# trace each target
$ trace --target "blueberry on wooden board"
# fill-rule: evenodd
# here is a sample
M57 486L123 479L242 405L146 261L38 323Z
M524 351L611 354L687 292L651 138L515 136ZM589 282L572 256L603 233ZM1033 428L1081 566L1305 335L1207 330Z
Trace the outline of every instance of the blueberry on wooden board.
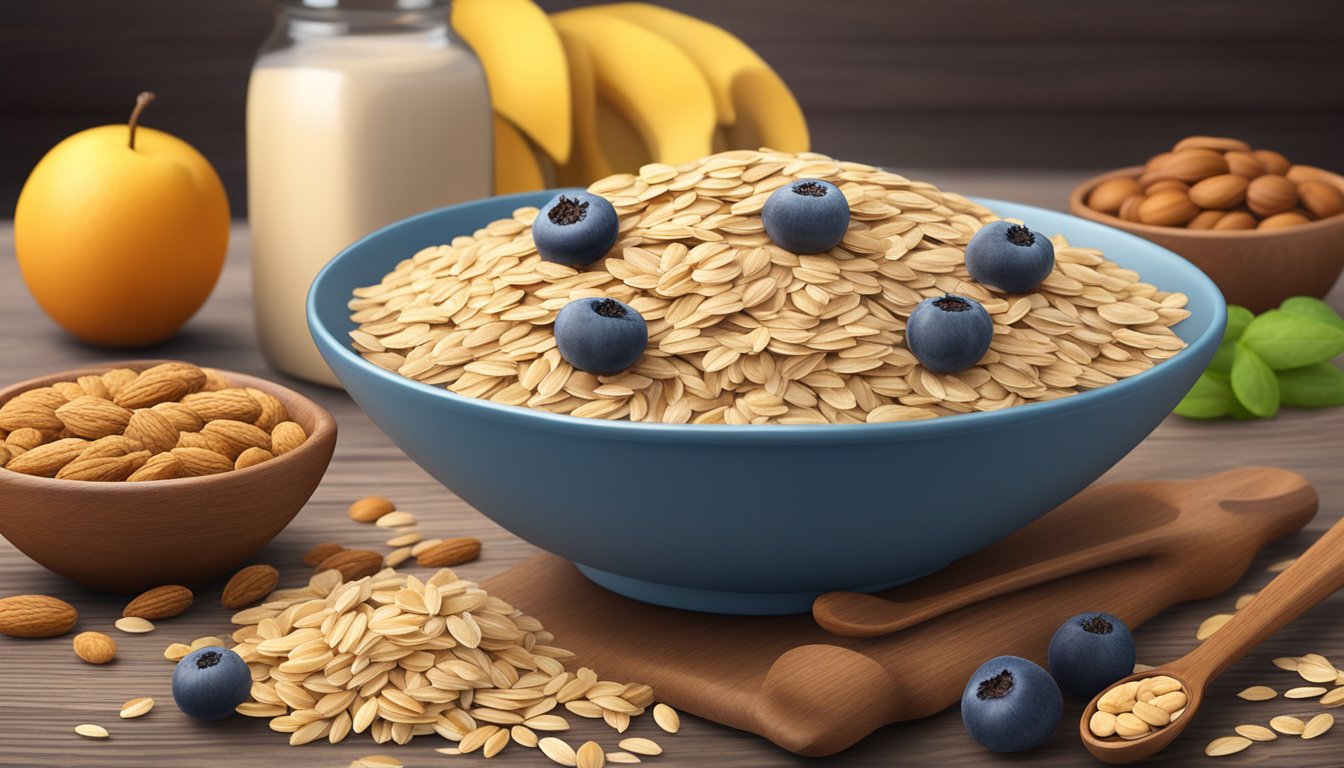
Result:
M252 682L249 668L237 653L221 647L209 646L200 649L184 657L175 668L172 680L172 692L174 700L181 711L194 719L206 721L222 719L232 714L237 706L249 698Z
M987 749L998 752L1019 752L1036 748L1046 743L1057 729L1062 717L1062 698L1059 688L1048 672L1031 661L1016 656L1000 656L986 662L977 669L968 682L961 700L961 711L964 724L970 734Z
M1051 639L1048 654L1051 674L1064 692L1079 699L1088 700L1121 678L1131 674L1136 660L1136 652L1133 638L1126 624L1121 619L1106 613L1094 612L1077 615L1064 622Z

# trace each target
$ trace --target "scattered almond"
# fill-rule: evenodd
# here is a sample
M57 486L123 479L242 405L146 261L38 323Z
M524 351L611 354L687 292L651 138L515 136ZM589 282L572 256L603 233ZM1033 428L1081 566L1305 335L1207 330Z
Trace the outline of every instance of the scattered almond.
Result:
M390 501L381 497L372 496L360 499L350 505L349 510L350 518L358 522L375 522L380 518L395 511L395 505Z
M95 724L80 724L75 727L75 731L78 735L95 739L105 739L109 737L108 731L104 728Z
M75 654L82 660L90 664L99 665L106 664L115 658L117 650L115 640L102 632L86 631L73 637L72 646Z
M316 567L317 572L329 570L336 570L340 572L344 581L350 581L370 576L379 571L383 566L383 556L376 552L365 550L357 550L347 549L330 556Z
M152 632L155 628L151 622L145 619L138 617L124 617L117 620L114 625L118 630L132 634L139 634Z
M1332 728L1335 722L1334 716L1328 713L1322 713L1315 716L1307 722L1301 735L1302 739L1312 739L1320 736Z
M1270 729L1260 725L1250 724L1237 726L1234 730L1240 735L1253 741L1271 741L1277 739L1278 735Z
M1270 720L1270 727L1274 730L1282 734L1289 735L1300 735L1305 729L1305 722L1296 717L1288 716L1278 716Z
M144 716L152 710L155 704L154 699L147 697L138 697L130 700L125 703L120 710L119 715L122 719L132 719Z
M663 703L659 703L654 706L653 715L655 722L662 730L670 734L674 734L678 732L680 728L680 720L677 711L668 705Z
M576 752L576 764L577 768L604 768L606 762L605 753L598 743L590 740L581 745Z
M1273 699L1277 696L1277 692L1273 689L1266 686L1251 686L1241 691L1236 695L1241 699L1249 701L1261 701Z
M1233 754L1244 750L1249 747L1252 743L1250 739L1240 736L1232 736L1230 737L1223 737L1216 739L1207 746L1205 750L1205 754L1213 757Z
M280 575L277 569L269 565L259 564L246 567L235 574L226 585L222 594L221 603L224 608L239 609L262 601L273 592L278 584Z
M474 560L481 554L481 542L475 538L465 537L445 539L416 555L417 563L425 567L449 567Z
M44 595L18 595L0 599L0 634L25 638L42 638L60 636L73 629L78 619L78 613L74 607L62 600Z
M375 525L384 528L399 528L416 524L417 520L413 514L403 511L396 511L382 516L375 521Z
M619 744L620 748L627 751L638 755L653 756L661 754L663 750L660 745L650 739L639 737L631 737L620 740Z
M123 610L122 616L156 620L170 618L185 612L192 604L194 596L191 590L184 586L176 585L165 585L148 590L130 601Z
M343 545L336 543L329 542L318 544L309 549L302 559L302 563L307 566L315 568L328 558L346 549Z

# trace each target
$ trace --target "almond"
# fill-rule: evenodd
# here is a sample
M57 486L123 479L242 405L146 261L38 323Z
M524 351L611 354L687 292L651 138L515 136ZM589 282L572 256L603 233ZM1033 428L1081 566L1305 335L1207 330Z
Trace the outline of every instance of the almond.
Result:
M186 470L180 459L174 454L167 452L163 452L150 457L144 464L127 478L128 482L174 479L186 476Z
M1189 229L1212 229L1220 219L1227 215L1227 211L1215 210L1203 210L1185 226Z
M58 392L69 401L86 395L82 387L75 382L71 381L63 381L51 384L50 388Z
M1145 172L1146 180L1141 177L1140 182L1145 184L1166 179L1175 179L1188 183L1192 183L1211 176L1227 173L1229 168L1221 153L1210 149L1200 148L1193 148L1174 152L1160 161L1154 163L1152 168Z
M285 421L276 425L271 434L271 451L277 457L296 449L306 441L307 435L302 426L292 421Z
M33 449L42 444L45 440L43 433L40 430L29 427L13 430L5 439L5 444L12 448L16 447L21 448L25 451Z
M208 423L203 427L202 434L217 436L226 442L232 450L232 454L235 458L248 448L270 448L272 441L271 435L253 424L229 419L219 419Z
M1252 148L1246 142L1232 138L1196 135L1182 139L1173 148L1173 153L1192 148L1202 148L1214 150L1219 152L1234 151L1248 151Z
M119 368L103 373L100 377L110 396L114 399L119 392L128 384L137 378L137 373L129 368Z
M225 586L221 598L222 607L229 609L239 609L262 601L274 591L279 581L279 571L270 565L259 564L246 567L236 573Z
M95 440L110 435L118 435L125 431L132 415L131 411L106 400L86 395L81 395L57 409L55 413L69 431L77 436Z
M208 422L218 419L231 419L251 423L261 415L261 406L243 389L231 388L212 392L202 392L185 397L181 401L193 410L203 421Z
M1229 151L1224 156L1230 172L1248 179L1253 179L1265 173L1264 169L1256 158L1248 151Z
M1262 217L1266 217L1292 209L1297 203L1297 187L1285 177L1270 172L1250 181L1246 194L1246 202L1252 212Z
M1257 222L1255 218L1250 214L1244 211L1233 211L1228 213L1216 222L1212 229L1221 231L1232 230L1246 230L1256 228Z
M113 399L116 404L129 409L150 407L162 402L175 401L200 390L205 384L205 374L195 365L174 362L157 365L143 371L132 381L120 389Z
M1174 190L1184 192L1188 192L1191 186L1182 181L1174 179L1164 179L1164 180L1153 182L1147 185L1143 190L1146 195L1151 195L1165 191Z
M351 581L373 575L383 568L383 556L377 552L366 550L357 550L347 549L330 556L317 565L316 571L337 570L341 573L344 581Z
M1143 189L1136 179L1126 177L1109 179L1100 183L1090 191L1086 199L1086 205L1095 210L1105 213L1114 214L1118 212L1122 203L1129 197L1141 193Z
M69 632L77 624L78 614L74 607L59 599L43 595L19 595L0 599L0 633L14 637L35 638L55 637Z
M76 635L73 639L72 644L75 654L82 660L90 664L99 665L108 663L115 658L117 649L115 640L102 632L88 631Z
M157 454L169 450L177 445L179 431L170 418L163 413L152 409L142 408L135 410L132 414L125 432L126 437L140 441L147 450Z
M217 452L205 448L193 447L178 447L171 450L170 454L175 456L180 460L186 476L202 476L227 472L233 470L233 460Z
M1301 213L1296 211L1288 211L1267 217L1259 222L1257 230L1267 230L1291 227L1309 223L1310 219Z
M244 390L261 406L261 414L254 422L255 426L269 432L278 424L289 419L288 410L281 400L270 394L258 389L249 387Z
M10 432L27 427L42 430L63 430L66 424L56 415L55 407L33 399L26 399L20 396L12 399L0 407L0 428Z
M241 449L236 450L228 441L216 434L207 433L203 430L199 432L180 432L175 447L180 448L201 448L217 453L225 457L231 462L235 460Z
M179 403L174 402L170 403L161 403L152 407L152 410L165 416L179 432L196 432L202 429L205 422L196 412L186 405Z
M1318 219L1327 218L1344 212L1344 193L1339 188L1324 182L1311 180L1298 183L1298 196L1301 204L1310 214Z
M216 369L212 368L202 368L205 378L205 382L200 391L217 391L232 388L232 384L223 373Z
M315 568L328 558L340 552L346 550L344 546L337 543L332 543L321 543L314 546L304 555L302 562L304 565Z
M96 440L91 443L78 455L74 461L80 461L88 459L123 456L146 449L140 442L121 435L111 435Z
M371 523L396 510L395 505L388 499L375 496L360 499L351 504L348 511L349 516L353 521Z
M146 450L119 456L78 459L67 464L58 471L55 479L100 482L115 482L126 480L150 458L152 454Z
M10 450L2 444L0 444L0 468L3 468L7 464L11 457Z
M1239 205L1245 198L1249 182L1246 178L1233 174L1223 174L1202 180L1189 189L1189 198L1194 204L1207 209L1227 210Z
M1252 156L1256 159L1266 174L1282 175L1287 173L1291 165L1290 161L1282 154L1272 150L1258 149L1251 152Z
M426 567L448 567L475 560L481 553L481 542L474 538L464 537L446 539L421 551L417 556L417 564Z
M90 444L86 440L79 438L67 438L36 447L11 460L6 466L8 470L36 476L54 477L59 470L77 457Z
M1186 193L1175 190L1169 190L1147 197L1139 207L1138 214L1140 222L1156 226L1182 226L1194 218L1201 211L1190 199ZM1187 150L1188 153L1203 150Z
M76 382L81 389L86 395L103 399L110 400L111 394L101 376L97 375L85 375L77 378Z
M54 388L49 386L26 391L14 396L10 402L24 402L41 404L54 410L69 401L69 398Z
M148 590L135 598L123 610L123 617L134 617L151 620L165 619L181 614L191 606L194 597L192 591L186 587L178 585L165 585Z
M1142 195L1135 195L1126 199L1122 204L1118 213L1118 217L1125 221L1138 222L1138 208L1146 198Z
M274 458L270 451L263 448L251 447L241 452L235 460L234 469L243 469L261 464Z

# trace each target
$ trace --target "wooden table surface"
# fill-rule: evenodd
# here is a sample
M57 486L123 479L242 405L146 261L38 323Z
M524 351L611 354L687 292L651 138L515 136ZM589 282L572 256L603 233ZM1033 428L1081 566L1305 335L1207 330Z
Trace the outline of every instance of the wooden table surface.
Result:
M431 751L447 743L426 736L407 747L379 746L360 736L333 747L324 742L292 749L262 721L238 717L209 726L189 721L174 708L170 693L171 664L160 656L167 643L229 632L228 612L218 606L219 585L197 593L197 607L146 635L126 635L111 629L125 598L93 595L31 563L6 542L0 542L0 594L43 593L61 597L80 609L80 630L107 630L119 641L119 658L106 668L89 667L72 656L69 638L24 641L0 636L0 766L252 766L281 761L294 768L343 766L358 756L391 752L411 767L480 761L479 755L449 759ZM269 370L255 344L249 297L246 228L235 226L228 265L210 302L176 339L138 356L169 357L277 378L312 395L338 418L341 436L330 471L305 510L256 560L280 567L284 585L298 584L308 573L298 562L305 549L321 541L381 547L380 529L354 524L344 515L347 504L362 495L383 494L419 516L423 530L442 535L471 535L484 540L484 556L458 571L477 581L503 571L537 551L458 500L402 454L342 392L290 382ZM1219 598L1169 609L1135 633L1141 662L1158 665L1195 647L1195 628L1209 615L1230 610L1237 595L1259 589L1271 579L1264 566L1302 551L1344 511L1344 408L1318 412L1286 411L1273 421L1197 423L1171 417L1106 476L1110 479L1191 477L1252 463L1285 467L1305 474L1321 492L1321 511L1309 527L1265 551L1235 590ZM1273 668L1272 657L1319 652L1344 663L1344 595L1337 594L1296 621L1230 670L1210 691L1204 707L1185 735L1153 763L1183 765L1203 758L1202 747L1242 723L1266 723L1274 715L1316 713L1321 707L1302 701L1243 702L1234 696L1244 686L1267 683L1281 691L1301 683L1294 675ZM984 751L966 734L955 709L929 719L887 727L846 752L823 761L827 765L1007 765L1078 766L1092 763L1074 732L1082 704L1066 702L1064 724L1047 747L1025 755L997 755ZM4 383L126 356L74 343L40 312L24 288L13 256L12 226L0 228L0 378ZM669 766L762 766L815 764L782 751L760 738L685 715L679 735L662 737L646 716L628 733L660 737L667 754L650 761ZM1063 209L1068 189L1087 172L995 173L929 171L911 174L959 191ZM1344 726L1312 742L1288 736L1221 760L1223 765L1344 766ZM137 696L154 696L159 706L143 720L121 721L116 714L122 702ZM551 765L542 755L513 745L494 760L501 765ZM594 738L614 747L614 732L603 725L581 720L570 741ZM99 723L113 732L106 743L83 739L72 732L79 723ZM197 519L184 508L181 524L215 530L227 521ZM1344 288L1336 288L1331 301L1344 308Z

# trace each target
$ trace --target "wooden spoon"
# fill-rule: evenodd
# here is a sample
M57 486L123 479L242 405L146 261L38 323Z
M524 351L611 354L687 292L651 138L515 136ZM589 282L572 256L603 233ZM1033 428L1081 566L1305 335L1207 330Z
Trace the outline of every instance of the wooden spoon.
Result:
M1065 526L1051 520L1049 537L1036 533L1043 526L1033 524L987 549L983 556L952 565L938 574L939 583L958 585L932 594L920 594L917 583L878 595L840 591L821 594L813 603L814 620L831 634L848 637L876 637L907 629L960 608L1051 581L1142 558L1187 557L1211 536L1229 533L1219 522L1220 531L1190 522L1207 518L1176 511L1211 508L1246 514L1288 506L1315 505L1315 491L1301 475L1275 468L1246 467L1195 480L1154 482L1132 481L1121 486L1096 488L1067 502L1055 515L1067 514L1072 524ZM1253 540L1229 542L1232 561L1250 563L1258 548ZM1123 504L1132 514L1123 517L1109 513L1113 504Z
M1188 699L1186 709L1178 720L1135 740L1103 739L1092 734L1089 723L1105 690L1090 702L1080 721L1080 733L1085 747L1103 763L1124 764L1144 759L1163 749L1185 729L1200 706L1206 687L1231 665L1303 612L1344 586L1344 519L1335 524L1314 544L1217 632L1184 657L1154 669L1126 677L1115 684L1162 675L1173 677L1181 683Z

